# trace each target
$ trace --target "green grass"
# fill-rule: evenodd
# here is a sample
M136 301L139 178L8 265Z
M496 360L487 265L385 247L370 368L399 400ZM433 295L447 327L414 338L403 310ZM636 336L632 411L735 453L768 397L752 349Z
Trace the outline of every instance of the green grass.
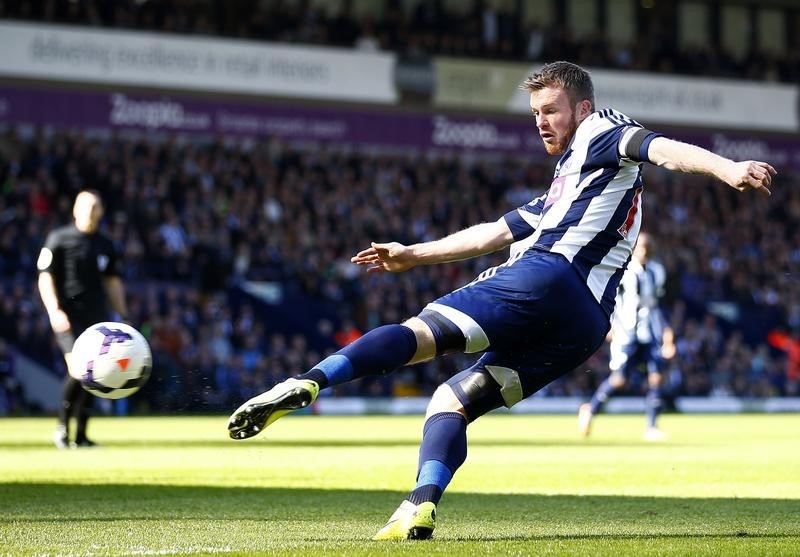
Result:
M643 416L600 416L590 441L577 438L573 416L515 416L489 415L470 427L470 455L441 502L435 539L424 542L374 542L370 539L413 485L422 417L287 417L253 440L236 442L226 438L226 417L96 418L89 433L104 446L98 449L58 451L49 444L55 419L0 419L0 556L9 555L460 555L800 555L800 415L666 416L661 421L670 441L657 445L641 442Z

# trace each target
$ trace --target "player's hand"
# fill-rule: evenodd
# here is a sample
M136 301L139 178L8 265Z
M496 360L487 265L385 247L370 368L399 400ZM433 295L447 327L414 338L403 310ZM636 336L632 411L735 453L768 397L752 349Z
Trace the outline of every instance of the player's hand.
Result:
M773 178L776 174L776 169L767 163L758 161L733 162L726 171L723 180L729 185L739 191L744 191L748 189L753 189L767 196L771 195L770 187Z
M63 310L59 309L49 314L49 318L52 330L56 333L64 332L70 330L71 324L66 314Z
M674 339L674 332L670 327L666 327L664 331L662 338L661 357L667 360L671 359L675 356L677 352L677 348Z
M403 272L417 265L412 251L408 246L395 242L380 244L372 242L370 248L363 250L351 258L351 262L360 265L367 265L367 272Z

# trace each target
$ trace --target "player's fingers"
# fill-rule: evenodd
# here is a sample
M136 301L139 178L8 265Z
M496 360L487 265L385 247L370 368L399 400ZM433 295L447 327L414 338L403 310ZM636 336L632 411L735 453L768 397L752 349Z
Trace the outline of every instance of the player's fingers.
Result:
M369 264L376 264L380 262L380 258L376 255L371 255L356 259L354 262L362 265Z
M773 178L777 173L776 169L771 165L767 163L761 162L756 162L755 167L761 173L765 176L766 180L766 185L771 184Z
M771 177L776 175L777 173L776 169L773 166L766 162L756 161L755 164L758 168Z
M760 184L767 186L771 183L771 177L767 171L761 167L755 166L749 171L749 176L753 178Z
M764 188L768 188L771 183L771 176L765 171L760 170L753 172L752 177L755 181L754 187L757 189Z
M374 249L372 248L368 248L366 249L361 251L351 258L351 261L355 261L357 259L363 259L371 256L375 254L376 253Z
M382 258L389 256L390 252L390 244L383 244L371 243L377 257Z
M752 188L756 190L763 195L770 196L771 192L767 186L763 181L758 179L751 176L748 176L744 182Z
M384 267L379 265L375 265L377 266L368 267L366 270L368 273L383 272L385 271Z
M773 178L776 174L776 169L765 163L760 167L764 174L764 179L763 181L764 185L768 186L772 184Z

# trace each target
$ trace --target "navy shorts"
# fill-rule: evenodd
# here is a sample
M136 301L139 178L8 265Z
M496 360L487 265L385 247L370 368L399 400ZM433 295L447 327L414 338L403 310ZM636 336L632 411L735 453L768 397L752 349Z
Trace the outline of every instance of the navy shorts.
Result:
M612 341L610 348L610 358L609 367L612 374L626 378L633 372L641 370L651 373L661 373L664 361L661 355L661 344L654 342L631 342L623 344L617 344Z
M510 406L527 397L584 362L601 346L609 329L610 320L581 277L563 255L529 249L516 261L493 268L483 273L473 282L436 300L427 306L420 317L430 323L425 317L427 312L434 312L439 320L443 318L457 327L466 339L465 353L484 352L474 369L487 370L501 387L504 404ZM465 408L469 402L460 388L453 388ZM457 385L463 372L447 382L452 386Z

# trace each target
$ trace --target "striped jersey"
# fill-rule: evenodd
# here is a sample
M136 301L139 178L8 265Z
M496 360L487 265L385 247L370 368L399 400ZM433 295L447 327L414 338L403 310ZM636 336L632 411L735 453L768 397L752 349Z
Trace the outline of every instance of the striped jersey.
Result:
M579 125L569 146L558 162L550 188L543 195L508 213L504 217L516 241L511 247L511 261L529 249L540 250L562 254L581 276L608 316L612 313L617 289L623 272L630 258L641 224L642 162L647 160L647 148L651 140L659 135L651 132L639 148L639 157L631 158L625 153L631 138L642 127L639 123L614 110L607 109L594 112Z
M616 305L612 319L612 343L624 345L632 342L645 343L655 342L660 345L662 340L665 323L659 304L659 299L663 296L666 277L666 271L660 263L652 260L643 265L633 257L622 277L617 296Z

